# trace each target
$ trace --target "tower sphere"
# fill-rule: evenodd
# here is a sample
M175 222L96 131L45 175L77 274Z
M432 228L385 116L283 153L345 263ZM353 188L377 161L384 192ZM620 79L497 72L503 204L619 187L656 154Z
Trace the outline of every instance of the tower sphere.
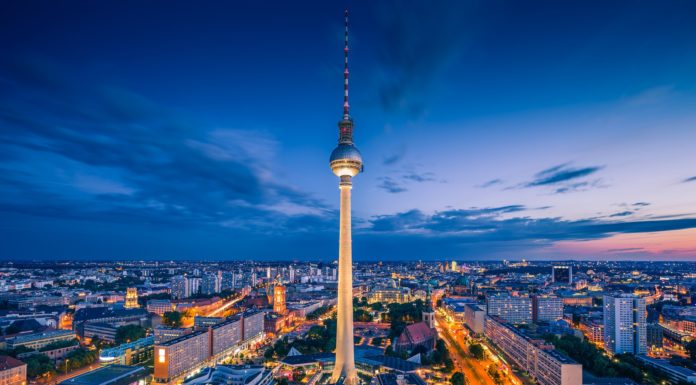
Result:
M339 177L346 176L354 177L363 170L363 166L361 154L353 144L341 143L332 151L330 158L330 166L334 174Z

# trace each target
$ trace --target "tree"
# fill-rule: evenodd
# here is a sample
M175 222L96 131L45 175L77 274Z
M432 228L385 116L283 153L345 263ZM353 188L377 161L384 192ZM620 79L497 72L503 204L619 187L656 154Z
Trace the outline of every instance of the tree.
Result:
M460 372L455 372L450 378L450 383L453 385L466 385L466 380L464 375Z
M358 322L370 322L374 319L370 313L363 309L357 309L355 310L354 311L354 319Z
M90 350L84 348L80 348L69 353L66 357L70 361L68 361L70 369L77 369L91 364L95 362L98 358L98 352Z
M451 372L453 369L454 371L454 365L453 361L449 358L446 358L444 361L445 371L447 372Z
M500 374L494 364L489 365L489 366L487 371L489 375L497 385L499 382L500 384L501 378Z
M483 347L479 344L471 344L469 347L469 351L473 357L477 359L477 360L481 360L485 358L485 353Z
M34 354L23 360L27 365L27 377L34 378L46 375L51 375L55 373L54 367L49 357L43 354Z
M696 361L696 340L692 340L686 345L686 349L688 352L692 361Z
M144 328L138 325L131 324L129 325L125 325L117 328L115 339L117 344L120 344L134 341L145 337L146 332Z
M171 312L166 312L163 314L162 321L165 325L172 327L180 327L182 323L182 315L180 312L176 311L169 311Z

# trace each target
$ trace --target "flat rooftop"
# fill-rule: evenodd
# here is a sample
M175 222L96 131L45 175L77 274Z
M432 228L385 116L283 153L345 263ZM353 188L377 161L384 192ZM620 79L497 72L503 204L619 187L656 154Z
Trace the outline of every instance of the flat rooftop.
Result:
M61 382L60 385L127 385L141 378L145 378L149 373L144 367L138 366L116 365L108 365Z

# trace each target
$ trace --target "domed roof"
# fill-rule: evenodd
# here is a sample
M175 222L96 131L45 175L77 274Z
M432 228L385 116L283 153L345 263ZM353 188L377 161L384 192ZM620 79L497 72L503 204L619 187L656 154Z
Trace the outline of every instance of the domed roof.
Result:
M332 151L330 158L330 162L338 160L351 160L355 161L362 162L362 158L360 153L354 145L350 144L340 144Z

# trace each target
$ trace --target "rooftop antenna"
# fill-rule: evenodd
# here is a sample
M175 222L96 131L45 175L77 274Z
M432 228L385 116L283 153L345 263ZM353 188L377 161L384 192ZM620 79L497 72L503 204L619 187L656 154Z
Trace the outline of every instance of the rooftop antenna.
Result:
M349 44L348 35L348 29L349 25L348 22L348 18L349 14L348 9L345 9L344 15L345 17L345 40L344 55L345 59L344 70L344 119L349 119L349 74L348 59L349 49L348 42Z

